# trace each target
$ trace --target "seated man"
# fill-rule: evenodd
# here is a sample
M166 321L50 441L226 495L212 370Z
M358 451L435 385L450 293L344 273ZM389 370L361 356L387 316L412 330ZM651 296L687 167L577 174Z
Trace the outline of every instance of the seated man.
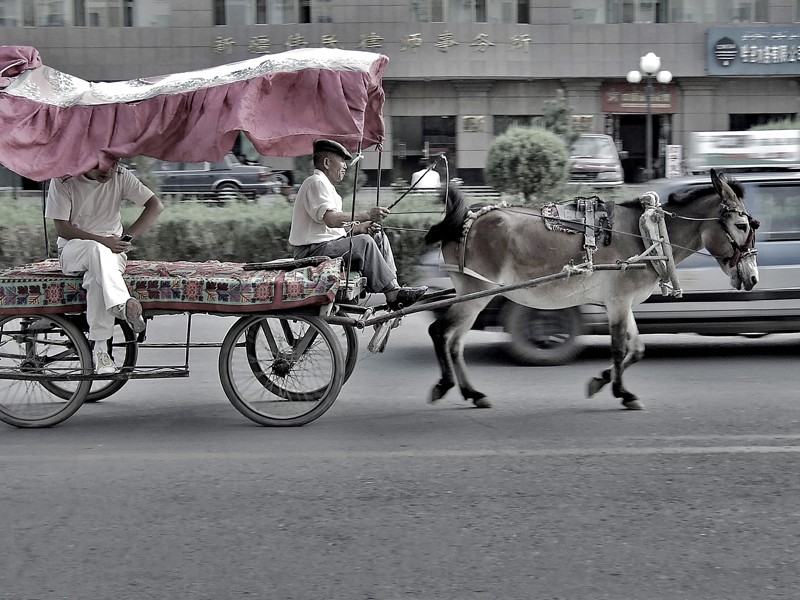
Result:
M409 306L421 298L428 287L401 287L396 280L396 269L388 239L379 223L389 215L389 210L383 207L376 207L352 215L342 211L342 198L336 191L333 184L341 181L346 173L347 163L353 156L340 144L331 140L317 140L313 146L314 173L305 179L296 195L289 239L290 244L294 247L294 258L313 256L342 257L350 263L352 269L360 271L367 279L367 290L374 293L384 293L390 311ZM357 225L351 225L350 221L358 221Z
M88 338L94 347L94 364L96 374L110 374L116 372L116 366L107 351L107 340L112 339L115 318L126 320L136 334L145 329L141 304L131 297L122 276L128 263L126 253L130 248L132 239L146 230L157 218L164 208L162 202L128 170L115 162L109 170L94 169L80 176L69 176L51 180L46 201L45 216L52 219L58 236L57 245L61 270L68 275L83 273L83 287L86 291ZM124 197L144 209L141 214L128 228L125 236L119 208Z

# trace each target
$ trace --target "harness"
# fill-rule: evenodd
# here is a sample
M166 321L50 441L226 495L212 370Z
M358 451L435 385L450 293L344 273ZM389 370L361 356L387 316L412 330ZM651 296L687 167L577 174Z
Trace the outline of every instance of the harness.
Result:
M664 220L664 212L658 196L655 192L647 192L639 198L644 211L639 223L641 235L646 247L645 252L629 260L648 259L659 276L659 285L663 296L671 295L680 298L682 293L678 279L670 241ZM730 268L738 267L742 259L758 254L755 245L755 231L761 223L746 212L732 207L723 201L720 208L720 215L717 220L733 250L731 257L725 260ZM746 217L750 226L750 230L744 244L740 245L735 241L726 222L731 212ZM687 218L673 215L679 218Z
M655 192L646 192L639 199L644 211L639 220L640 232L646 247L645 252L630 260L641 259L649 260L654 269L659 274L659 285L662 296L682 297L682 290L679 283L672 248L664 219L664 212L658 196Z

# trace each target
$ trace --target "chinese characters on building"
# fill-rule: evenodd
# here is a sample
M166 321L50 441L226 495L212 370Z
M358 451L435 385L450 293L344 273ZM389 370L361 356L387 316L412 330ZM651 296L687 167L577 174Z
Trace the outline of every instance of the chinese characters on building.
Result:
M491 40L489 34L479 33L471 39L459 41L452 32L446 31L437 35L436 39L424 40L422 33L411 33L399 38L400 50L415 52L425 43L431 43L439 52L447 52L454 47L463 43L468 45L474 51L483 53L501 43ZM281 51L308 47L311 43L301 33L292 33L283 41L273 41L267 35L252 36L246 43L247 52L253 54L268 54L274 49ZM375 50L383 47L384 37L374 32L369 32L361 35L356 48L364 50ZM232 54L237 42L234 38L218 36L212 43L212 51L217 54ZM532 38L527 34L511 36L508 40L504 40L512 51L528 52ZM318 42L320 47L337 48L339 43L335 35L323 34Z

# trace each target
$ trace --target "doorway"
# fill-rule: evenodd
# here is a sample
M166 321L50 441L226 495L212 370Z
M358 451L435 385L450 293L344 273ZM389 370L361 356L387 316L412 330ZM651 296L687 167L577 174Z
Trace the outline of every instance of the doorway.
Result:
M645 180L645 175L647 160L647 151L646 144L647 140L646 129L647 116L643 114L618 114L619 130L615 138L621 142L621 148L628 154L622 161L625 183L639 183ZM653 178L665 176L665 146L671 143L671 114L653 114L652 119L652 136L653 146L650 150L652 154Z

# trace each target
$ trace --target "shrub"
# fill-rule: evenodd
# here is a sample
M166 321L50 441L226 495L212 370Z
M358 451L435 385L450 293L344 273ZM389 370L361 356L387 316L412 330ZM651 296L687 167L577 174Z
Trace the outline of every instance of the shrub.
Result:
M557 135L542 128L513 126L503 134L497 137L490 147L485 170L487 181L496 189L502 192L513 194L521 194L528 200L532 200L537 194L559 188L566 182L569 172L569 154L564 141Z
M129 256L130 260L201 261L213 260L237 262L259 262L292 256L288 240L291 221L292 205L282 201L274 203L211 205L165 198L165 210L155 224L136 240ZM40 201L0 199L0 210L4 216L0 226L0 268L20 265L56 256L56 235L51 221L47 220L48 252L45 247L43 223ZM395 256L401 283L410 284L415 278L414 268L425 249L423 240L426 229L441 218L441 204L436 197L431 197L425 207L417 200L406 199L393 211L393 216L385 222ZM125 203L122 212L123 223L132 223L140 210ZM393 197L381 201L383 205L391 204ZM350 210L347 203L343 210ZM406 210L414 214L403 214Z

